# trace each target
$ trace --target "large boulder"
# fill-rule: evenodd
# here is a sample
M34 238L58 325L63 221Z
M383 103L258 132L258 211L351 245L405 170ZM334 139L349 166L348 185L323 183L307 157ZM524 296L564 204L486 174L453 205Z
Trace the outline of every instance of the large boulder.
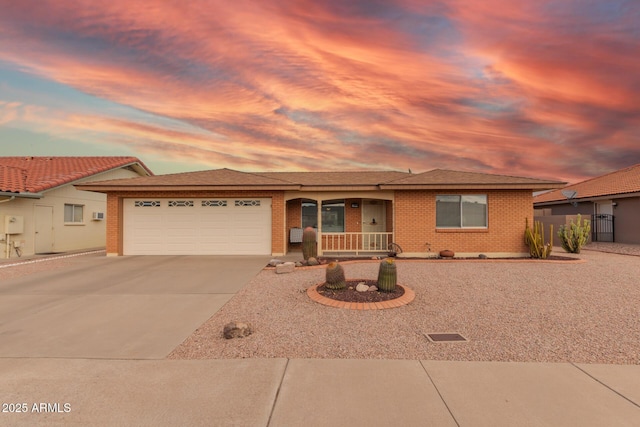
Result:
M295 263L293 262L285 262L277 265L275 270L277 274L288 273L292 273L295 269Z

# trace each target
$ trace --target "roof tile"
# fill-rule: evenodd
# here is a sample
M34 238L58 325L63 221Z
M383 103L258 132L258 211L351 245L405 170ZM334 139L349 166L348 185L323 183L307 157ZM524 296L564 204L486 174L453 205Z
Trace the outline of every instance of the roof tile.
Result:
M597 197L610 196L623 194L640 192L640 163L632 166L597 177L586 180L575 184L569 185L561 189L537 195L534 199L534 203L541 203L567 200L567 197L561 193L571 190L577 193L573 200Z
M0 191L16 193L37 193L43 191L103 172L120 167L136 163L143 167L149 174L154 175L141 161L134 157L114 156L88 157L26 157L0 157Z

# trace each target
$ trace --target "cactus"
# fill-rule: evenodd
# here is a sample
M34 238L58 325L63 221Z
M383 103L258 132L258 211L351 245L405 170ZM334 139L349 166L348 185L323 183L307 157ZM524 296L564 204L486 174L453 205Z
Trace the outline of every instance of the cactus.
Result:
M544 259L548 258L551 253L553 246L552 240L545 245L543 226L541 222L535 220L533 231L529 226L527 217L526 219L525 238L525 243L529 248L531 257L534 258ZM550 236L553 236L553 225L550 225Z
M346 283L344 270L342 266L337 262L332 262L327 265L326 270L326 281L325 286L330 289L337 290L346 288Z
M302 251L304 260L307 260L312 257L315 258L317 257L316 233L313 227L307 227L303 230L302 245Z
M569 225L561 225L557 234L560 238L562 247L568 252L579 254L581 250L581 247L587 243L591 232L590 221L585 219L583 224L581 214L578 214L576 224L572 219Z
M397 281L397 270L395 262L393 258L387 258L380 263L378 277L377 286L379 291L386 292L391 292L395 289Z

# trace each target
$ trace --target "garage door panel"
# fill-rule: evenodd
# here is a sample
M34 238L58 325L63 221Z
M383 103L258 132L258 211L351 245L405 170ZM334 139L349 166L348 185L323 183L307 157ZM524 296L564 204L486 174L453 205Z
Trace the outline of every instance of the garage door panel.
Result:
M154 199L154 201L142 201L138 199L125 199L124 208L124 254L164 254L179 255L183 254L216 255L236 254L259 255L271 253L271 199L175 199Z

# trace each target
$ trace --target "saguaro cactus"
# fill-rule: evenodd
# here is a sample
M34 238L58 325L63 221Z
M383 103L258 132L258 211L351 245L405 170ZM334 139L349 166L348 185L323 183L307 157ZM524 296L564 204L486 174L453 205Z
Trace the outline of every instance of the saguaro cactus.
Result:
M378 277L377 286L379 291L386 292L391 292L395 289L397 282L397 270L395 262L393 258L387 258L380 263Z
M303 230L302 243L302 248L303 256L304 260L308 260L311 257L317 257L317 252L316 233L313 227L307 227Z
M337 262L332 262L327 265L326 270L326 281L325 285L327 288L336 290L340 289L344 289L346 286L346 282L344 270L342 266Z

